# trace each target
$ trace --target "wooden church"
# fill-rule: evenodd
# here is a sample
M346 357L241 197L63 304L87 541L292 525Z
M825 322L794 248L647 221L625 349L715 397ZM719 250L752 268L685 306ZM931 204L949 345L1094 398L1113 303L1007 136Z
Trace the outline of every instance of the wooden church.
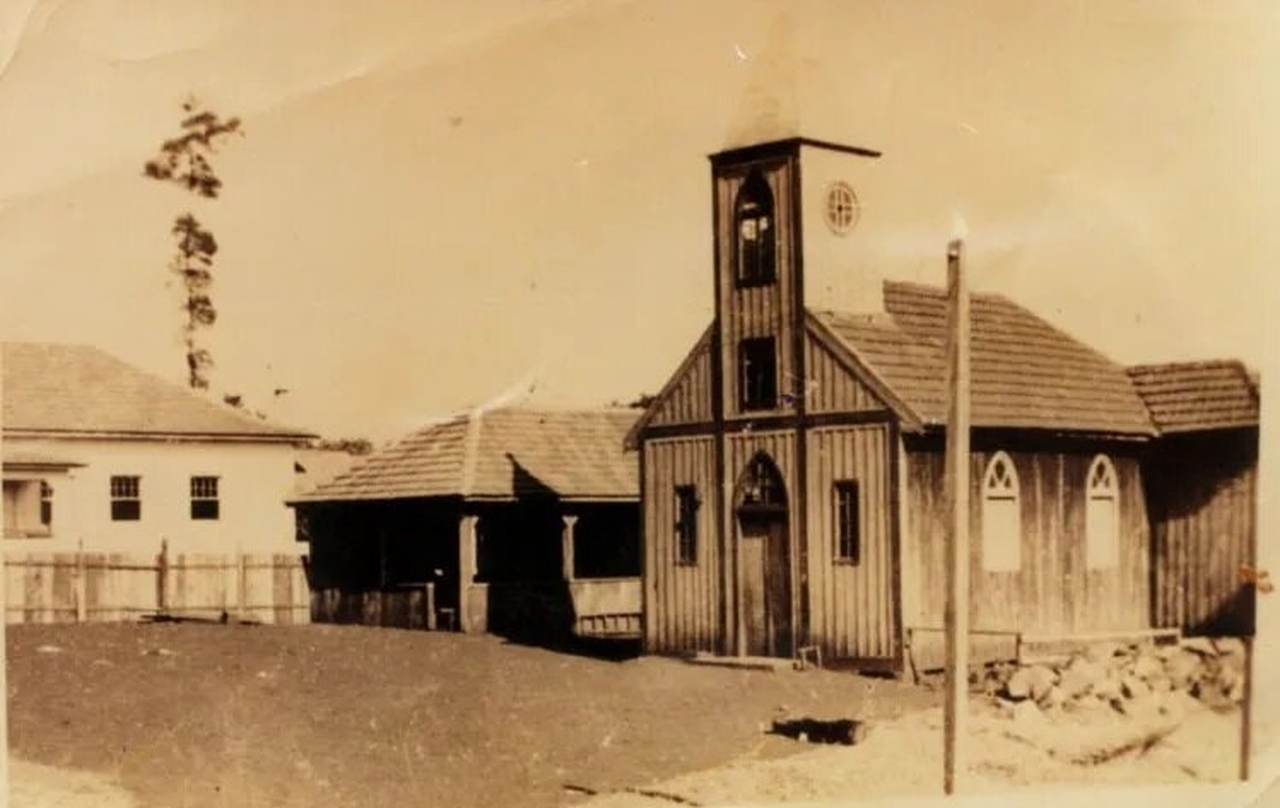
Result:
M851 314L818 309L806 285L814 276L843 271L861 212L855 186L879 153L835 143L793 137L712 154L715 319L627 437L640 452L644 548L644 644L648 652L790 657L807 646L865 669L904 672L908 645L942 629L945 585L943 498L945 300L943 289L893 282L863 284ZM1161 431L1130 372L1000 295L972 295L971 622L975 633L1059 636L1152 629L1157 573L1142 465ZM1256 387L1245 386L1245 420L1201 424L1211 443L1216 428L1257 430ZM1237 485L1229 499L1206 498L1205 512L1252 510L1252 489L1240 500ZM1241 561L1251 559L1252 517L1231 522ZM1182 561L1172 577L1197 574Z

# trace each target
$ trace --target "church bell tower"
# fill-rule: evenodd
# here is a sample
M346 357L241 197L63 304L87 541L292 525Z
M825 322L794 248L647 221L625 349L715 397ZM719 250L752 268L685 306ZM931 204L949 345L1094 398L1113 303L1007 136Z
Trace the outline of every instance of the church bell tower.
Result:
M862 212L855 187L859 176L880 153L867 149L802 138L792 138L722 151L711 156L715 234L715 281L720 389L716 416L724 421L802 414L805 391L804 312L809 300L805 289L811 278L841 271ZM878 289L861 290L854 302L857 311L873 313L882 306Z

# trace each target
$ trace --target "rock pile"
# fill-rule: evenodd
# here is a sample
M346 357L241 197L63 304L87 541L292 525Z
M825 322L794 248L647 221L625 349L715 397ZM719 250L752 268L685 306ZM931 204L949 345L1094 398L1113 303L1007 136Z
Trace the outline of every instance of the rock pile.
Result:
M1242 641L1231 639L1184 638L1180 643L1167 645L1103 643L1052 661L1026 665L1000 664L987 670L983 688L1015 719L1057 711L1073 712L1107 708L1129 716L1182 715L1193 698L1213 709L1227 710L1242 701L1244 684L1244 653Z

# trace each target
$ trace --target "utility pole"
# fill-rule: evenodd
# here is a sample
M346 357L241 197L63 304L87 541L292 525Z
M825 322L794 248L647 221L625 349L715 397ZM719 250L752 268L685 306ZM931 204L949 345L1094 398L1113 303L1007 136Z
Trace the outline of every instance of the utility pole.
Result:
M9 694L7 671L8 654L7 643L7 626L8 618L7 595L8 573L4 549L0 546L0 808L8 808L10 791L8 698Z
M947 795L956 793L958 777L965 770L966 760L970 578L969 524L970 512L969 466L970 460L970 367L969 358L970 324L969 296L963 263L963 242L958 238L948 244L948 339L947 372L950 405L946 427L946 497L948 522L947 549L948 573L945 614L946 648L946 693L944 709L944 790Z

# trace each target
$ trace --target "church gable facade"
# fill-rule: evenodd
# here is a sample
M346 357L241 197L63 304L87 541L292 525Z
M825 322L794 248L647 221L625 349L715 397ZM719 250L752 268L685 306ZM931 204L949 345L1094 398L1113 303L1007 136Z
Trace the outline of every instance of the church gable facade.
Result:
M875 151L797 138L712 155L716 319L628 436L640 452L644 546L644 641L649 652L789 657L808 646L866 669L905 672L909 645L940 637L945 576L943 502L945 300L941 290L913 284L866 282L855 314L819 310L805 295L806 274L843 261L860 213L853 186ZM999 295L973 295L974 432L971 457L972 623L975 632L1066 635L1151 628L1151 532L1143 463L1159 433L1126 370Z

